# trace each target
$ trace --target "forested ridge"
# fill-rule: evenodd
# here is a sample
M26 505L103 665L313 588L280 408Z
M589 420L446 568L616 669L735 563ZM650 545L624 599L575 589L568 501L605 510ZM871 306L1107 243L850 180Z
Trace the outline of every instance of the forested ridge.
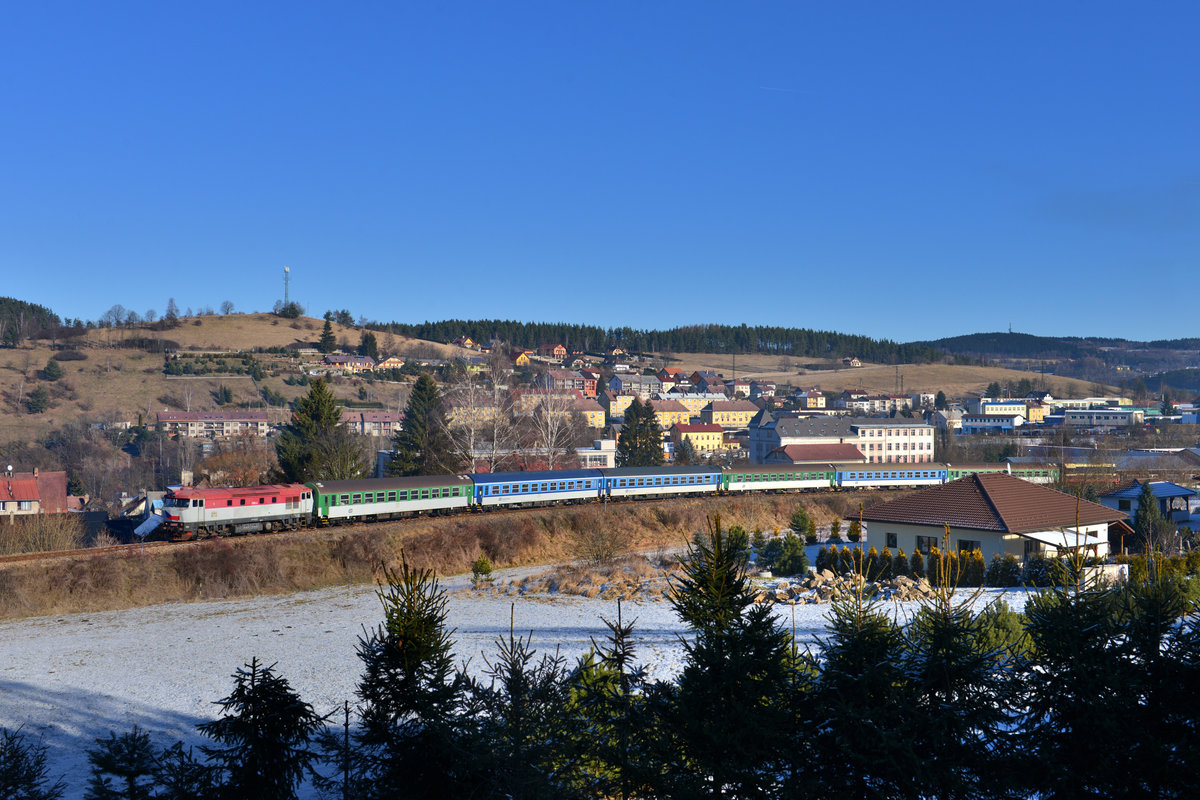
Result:
M561 343L570 350L597 351L616 346L632 352L717 353L759 353L783 356L837 358L852 356L875 363L917 363L940 360L944 354L927 345L904 344L884 339L794 327L709 324L686 326L662 330L623 327L609 328L569 323L523 322L512 320L445 320L416 324L394 322L370 326L395 334L447 343L459 337L469 337L478 342L501 340L514 347L535 348L542 344Z

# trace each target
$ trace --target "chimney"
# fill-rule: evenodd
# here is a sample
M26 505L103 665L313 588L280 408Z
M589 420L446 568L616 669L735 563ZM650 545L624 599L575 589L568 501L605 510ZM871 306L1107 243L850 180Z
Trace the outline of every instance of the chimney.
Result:
M39 474L39 468L35 466L33 469L33 476L35 480L38 478Z

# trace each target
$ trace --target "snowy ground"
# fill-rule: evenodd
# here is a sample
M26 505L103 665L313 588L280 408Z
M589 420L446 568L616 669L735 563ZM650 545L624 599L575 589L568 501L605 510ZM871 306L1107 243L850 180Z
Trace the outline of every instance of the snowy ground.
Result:
M195 745L202 742L194 727L215 715L213 702L229 694L232 672L255 656L276 668L319 713L327 713L352 700L360 668L354 646L364 626L373 627L381 620L380 605L372 587L346 587L283 596L203 603L166 605L124 611L48 617L0 623L0 725L43 737L49 747L53 775L67 775L70 798L82 797L87 771L85 751L111 730L128 731L136 722L164 746L180 739ZM616 618L616 602L570 597L532 596L515 599L515 632L529 636L540 651L559 651L572 663L606 633L601 617ZM464 593L466 578L453 578L443 583L450 592L449 617L459 657L478 675L497 637L508 634L511 598ZM682 652L678 637L684 631L667 603L623 604L624 617L637 619L638 657L655 678L667 678L678 672ZM796 606L794 627L800 643L814 643L822 631L828 606ZM793 628L792 607L776 609L786 629ZM1025 595L1010 595L1009 604L1021 609ZM1000 594L988 591L979 602L990 601ZM903 616L912 608L896 607Z

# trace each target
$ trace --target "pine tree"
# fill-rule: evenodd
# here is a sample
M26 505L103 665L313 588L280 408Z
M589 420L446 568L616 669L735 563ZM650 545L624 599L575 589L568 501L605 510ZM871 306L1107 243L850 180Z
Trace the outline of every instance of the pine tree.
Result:
M336 351L337 347L337 343L335 335L332 328L332 313L327 311L324 317L324 323L318 344L318 350L324 354L330 354Z
M45 380L52 381L56 381L63 376L63 369L58 361L51 357L48 361L45 367L42 371L42 376Z
M392 459L388 466L388 474L398 476L453 474L459 471L461 463L447 430L447 423L441 395L437 385L429 375L421 375L416 382L409 398L402 430L393 436L393 450Z
M616 461L618 466L629 467L660 466L664 463L662 447L662 432L650 402L642 403L635 397L625 412L623 428L618 438Z
M698 457L696 451L689 438L683 437L675 451L674 463L679 466L692 465L698 462Z
M575 728L585 733L576 739L577 754L581 763L579 793L583 795L625 799L646 796L660 769L648 756L663 737L647 704L646 694L650 687L644 666L636 665L633 638L634 624L623 620L619 599L617 621L602 619L608 629L604 645L593 640L594 654L582 659L572 678L573 689L572 708L578 719Z
M465 679L454 670L451 633L446 627L447 599L432 570L416 570L402 558L398 572L385 571L385 583L377 592L383 607L384 620L375 630L360 637L357 650L364 667L357 694L362 702L362 727L357 737L363 764L354 782L369 787L368 797L444 797L459 770L456 754L461 746L457 722L463 712Z
M135 725L132 731L118 736L111 730L107 739L95 739L96 746L88 751L88 761L91 766L89 783L86 795L87 800L149 800L153 795L153 777L156 766L155 754L148 734Z
M378 362L379 354L377 341L373 332L363 330L360 336L360 343L358 349L358 354L372 359Z
M308 393L296 401L291 422L285 428L275 443L282 481L303 483L311 481L358 477L362 474L345 475L342 469L333 470L330 465L345 464L344 456L362 452L362 444L337 433L341 417L341 409L324 379L316 379L311 385Z
M216 720L198 725L199 730L222 746L201 748L221 771L224 778L223 792L225 796L261 800L294 800L299 783L316 758L309 742L323 722L309 704L302 701L286 679L276 674L272 665L264 668L256 658L234 673L235 686L230 695L218 701L223 715Z
M791 727L786 703L781 694L788 681L789 641L767 604L754 604L753 592L746 574L747 551L731 545L718 516L710 524L710 534L690 546L682 564L682 576L672 583L669 599L679 618L696 634L685 642L685 662L666 724L676 733L681 761L666 765L670 792L675 796L766 797L775 795L779 764L784 761Z
M806 733L811 754L791 796L799 797L836 797L875 798L918 797L913 765L920 762L906 739L893 733L903 726L908 704L903 659L903 633L891 617L875 605L854 594L831 603L825 637L821 640L821 661L810 701L803 705L793 730ZM848 742L873 742L871 749L847 747Z
M61 779L53 782L49 779L45 744L40 741L30 742L23 733L0 726L0 797L16 800L60 800L67 786Z
M828 541L835 542L840 542L841 538L840 534L841 530L841 519L836 517L832 521L830 527L830 532L828 537Z
M789 530L780 543L780 553L775 563L775 572L780 575L791 576L807 573L810 565L803 542L793 531Z
M155 793L156 800L213 800L216 796L216 787L214 769L195 758L191 748L185 748L181 741L163 750L157 758L154 773Z
M906 656L904 660L908 699L898 727L914 752L921 754L917 776L924 796L980 799L1009 796L1004 783L1007 770L1000 767L1005 750L996 746L1011 726L1007 708L1008 690L1007 669L984 641L979 621L966 600L955 605L951 589L937 590L933 599L921 606L904 630Z
M861 523L856 519L852 519L847 532L847 540L854 543L860 542L862 530Z
M568 713L568 675L563 657L557 653L538 655L529 638L515 636L511 619L508 636L497 639L495 657L484 656L484 675L488 683L472 682L469 713L474 723L462 752L464 760L471 754L477 788L463 792L469 796L484 795L482 787L487 786L486 796L522 798L557 798L566 795L566 786L576 779L577 762L572 756L570 743L584 732L571 729L573 720Z
M789 527L798 535L803 536L807 534L810 518L807 512L803 506L797 506L790 517Z

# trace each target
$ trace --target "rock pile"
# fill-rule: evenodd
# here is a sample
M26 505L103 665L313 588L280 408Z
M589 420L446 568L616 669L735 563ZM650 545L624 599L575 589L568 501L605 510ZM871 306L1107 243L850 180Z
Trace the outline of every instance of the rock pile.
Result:
M781 579L764 585L754 600L759 603L802 604L821 604L845 597L861 591L863 596L903 602L932 597L933 589L924 577L917 580L904 576L885 581L867 582L862 575L847 572L839 576L827 569L820 572L814 572L803 578Z

